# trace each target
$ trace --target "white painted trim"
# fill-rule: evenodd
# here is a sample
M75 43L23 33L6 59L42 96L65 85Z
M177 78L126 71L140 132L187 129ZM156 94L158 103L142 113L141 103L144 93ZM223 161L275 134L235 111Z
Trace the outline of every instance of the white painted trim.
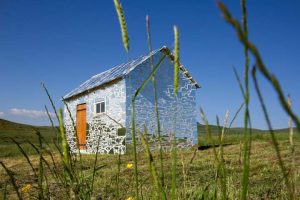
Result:
M106 97L105 100L95 102L94 105L94 115L101 115L102 113L106 113L107 112L107 108ZM104 102L105 112L96 113L96 105L102 103ZM100 106L100 111L101 109L101 104Z

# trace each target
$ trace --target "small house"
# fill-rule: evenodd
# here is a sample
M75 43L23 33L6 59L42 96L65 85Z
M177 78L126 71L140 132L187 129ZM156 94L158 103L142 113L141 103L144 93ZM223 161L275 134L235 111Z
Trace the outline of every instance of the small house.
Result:
M92 153L101 153L124 154L126 151L126 143L131 142L131 106L132 96L142 83L152 71L151 63L155 65L160 62L159 67L155 74L157 95L157 104L162 138L167 142L175 132L178 143L184 146L189 146L197 143L196 104L196 89L200 88L199 84L194 80L186 69L181 64L180 69L180 78L178 94L174 97L174 89L173 85L174 71L173 57L170 51L166 46L160 49L152 52L152 61L149 54L110 69L92 77L63 97L65 105L64 114L64 121L67 137L71 152L78 152L77 140L81 152ZM135 100L135 127L137 131L143 131L146 127L148 136L155 140L157 133L157 126L155 114L155 105L153 85L151 79Z

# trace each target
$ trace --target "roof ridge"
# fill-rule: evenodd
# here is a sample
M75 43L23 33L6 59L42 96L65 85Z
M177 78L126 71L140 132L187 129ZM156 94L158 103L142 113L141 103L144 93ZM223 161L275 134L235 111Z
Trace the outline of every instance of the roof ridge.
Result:
M149 57L150 54L141 54L140 56L132 60L125 62L122 63L113 67L102 72L92 76L91 78L96 77L97 77L102 74L104 74L104 73L119 67L123 66L127 64L132 63L144 57ZM158 52L162 50L163 49L167 49L167 47L165 46L160 47L162 48L156 49L151 51L152 55L153 55Z
M106 70L98 74L94 75L87 80L81 84L76 88L67 94L62 98L67 99L80 94L88 90L90 90L94 88L114 80L118 78L122 78L132 71L133 69L147 60L150 56L150 54L144 54L132 60L121 64ZM164 46L162 48L151 51L152 56L153 55L163 50L168 48Z
M161 48L153 50L150 53L142 55L130 61L126 62L123 63L93 76L86 81L81 84L76 88L63 97L64 99L68 99L74 96L75 96L79 95L96 87L98 87L102 85L117 79L119 78L123 78L138 66L146 61L149 57L154 55L159 52L161 52L167 55L172 59L173 61L174 57L171 52L167 47L168 46L162 46ZM200 88L200 85L193 79L185 68L180 63L180 69L187 78L193 83L194 83L197 88Z

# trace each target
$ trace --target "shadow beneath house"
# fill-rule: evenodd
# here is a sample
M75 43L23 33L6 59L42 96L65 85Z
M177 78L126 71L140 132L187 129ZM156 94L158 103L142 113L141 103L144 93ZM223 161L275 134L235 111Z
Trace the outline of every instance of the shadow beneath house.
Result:
M206 150L212 148L213 148L213 147L213 145L201 145L203 146L198 146L198 150ZM225 146L229 146L234 144L231 143L226 143L222 145L224 147ZM217 147L221 146L219 144L215 144L214 146Z

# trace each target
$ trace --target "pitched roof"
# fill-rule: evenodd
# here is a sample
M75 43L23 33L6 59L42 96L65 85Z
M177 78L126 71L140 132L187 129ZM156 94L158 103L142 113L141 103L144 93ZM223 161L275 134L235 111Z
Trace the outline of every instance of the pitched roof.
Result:
M66 100L74 96L80 95L81 94L94 88L110 82L120 78L123 78L128 74L136 67L146 61L150 56L149 53L148 55L142 56L136 59L120 65L103 72L93 76L78 87L73 90L64 96L63 99ZM197 88L200 88L199 84L192 78L183 66L180 66L181 71L183 71L183 74L190 80L194 83ZM152 56L153 55L161 51L165 53L170 52L168 48L164 46L164 47L161 48L152 52ZM171 58L173 57L171 54Z

